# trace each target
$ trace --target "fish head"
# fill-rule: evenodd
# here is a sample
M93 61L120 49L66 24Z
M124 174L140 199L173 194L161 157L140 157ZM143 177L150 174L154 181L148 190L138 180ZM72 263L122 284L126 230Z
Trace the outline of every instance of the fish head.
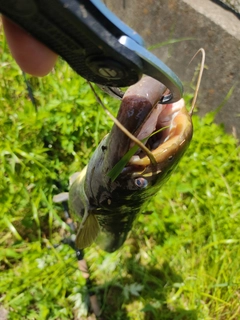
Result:
M88 166L88 173L86 179L85 187L94 207L98 207L109 202L110 197L118 200L117 204L130 196L137 191L136 196L141 195L142 200L149 196L154 194L164 182L168 179L190 143L192 136L192 124L191 117L186 109L184 100L182 99L172 104L163 104L159 103L163 94L167 89L161 83L154 79L146 76L126 91L118 113L117 118L125 128L137 138L142 141L147 137L145 144L152 153L155 159L155 163L152 163L148 156L140 149L131 157L114 182L109 176L110 171L124 156L134 145L130 138L115 125L113 127L111 131L103 140L94 154ZM155 134L152 134L162 128L163 130ZM113 206L115 202L111 202Z
M162 127L163 130L149 137L146 142L146 145L152 153L156 163L152 163L149 157L140 148L136 153L129 161L119 177L120 180L131 180L131 185L134 190L145 188L149 188L155 185L159 186L165 182L168 179L187 149L191 140L193 129L191 117L186 109L183 98L176 103L163 105L159 104L157 105L137 134L137 138L142 139L161 129Z

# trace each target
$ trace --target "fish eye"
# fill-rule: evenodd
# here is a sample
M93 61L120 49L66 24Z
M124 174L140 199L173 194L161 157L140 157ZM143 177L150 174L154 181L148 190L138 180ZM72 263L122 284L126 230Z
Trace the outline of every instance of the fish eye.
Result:
M140 188L143 188L147 186L148 185L148 181L142 177L138 177L140 178L136 178L135 181L135 185Z
M174 157L172 155L168 157L168 161L172 161Z

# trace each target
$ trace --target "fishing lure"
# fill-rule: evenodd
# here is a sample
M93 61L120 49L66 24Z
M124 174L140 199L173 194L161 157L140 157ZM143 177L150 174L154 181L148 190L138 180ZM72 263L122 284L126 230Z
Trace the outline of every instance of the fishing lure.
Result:
M133 135L138 139L144 141L154 158L153 162L140 148L129 160L116 179L111 179L110 171L124 156L133 146L131 139L115 124L110 132L101 142L95 151L86 167L80 172L71 177L69 195L65 193L59 198L54 197L56 202L68 199L70 211L77 219L82 218L76 238L76 246L80 249L90 246L94 241L105 251L112 252L121 247L139 214L144 203L157 193L160 188L170 177L173 171L187 149L192 138L193 128L191 117L193 108L188 113L183 99L171 104L163 104L159 103L166 88L159 82L151 77L145 76L137 83L131 86L125 93L116 119ZM159 132L152 135L155 131ZM204 62L203 58L202 67Z

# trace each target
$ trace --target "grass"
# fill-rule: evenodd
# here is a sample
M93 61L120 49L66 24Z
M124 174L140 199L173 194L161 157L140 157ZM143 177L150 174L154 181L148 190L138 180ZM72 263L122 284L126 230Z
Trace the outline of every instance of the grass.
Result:
M66 245L54 247L69 230L62 220L63 214L61 206L53 204L52 197L58 192L54 180L60 181L63 189L67 188L69 175L85 166L98 143L113 125L106 117L83 79L74 74L66 64L60 61L52 74L42 79L27 77L33 88L37 111L30 100L22 74L9 54L4 39L0 38L0 102L0 178L1 182L0 221L0 304L0 316L6 311L9 319L86 319L86 283L77 268L74 251ZM240 319L239 297L240 271L240 182L239 178L240 164L240 150L235 139L224 132L224 127L213 123L213 114L209 113L203 118L194 115L194 135L190 148L172 177L146 207L145 211L154 211L151 215L142 215L135 225L129 238L120 250L112 254L104 253L94 245L85 252L95 284L95 289L103 308L104 319L158 319L163 320ZM115 114L119 103L105 96L104 101Z

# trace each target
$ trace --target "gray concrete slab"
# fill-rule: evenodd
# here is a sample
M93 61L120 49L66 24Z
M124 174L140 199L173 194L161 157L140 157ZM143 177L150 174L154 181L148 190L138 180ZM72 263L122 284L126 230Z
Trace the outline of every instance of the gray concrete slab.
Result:
M231 96L217 115L216 121L224 123L228 132L236 131L239 138L240 136L240 20L233 14L225 10L209 0L160 0L156 1L152 0L123 0L117 2L113 0L104 0L105 4L121 19L127 24L138 32L145 40L147 46L166 43L152 51L174 71L184 83L185 87L185 91L190 92L192 85L192 80L198 60L194 61L189 67L188 64L192 57L201 46L206 50L206 66L200 91L198 102L199 113L203 114L208 111L216 109L225 99L230 89L234 86L235 88Z

